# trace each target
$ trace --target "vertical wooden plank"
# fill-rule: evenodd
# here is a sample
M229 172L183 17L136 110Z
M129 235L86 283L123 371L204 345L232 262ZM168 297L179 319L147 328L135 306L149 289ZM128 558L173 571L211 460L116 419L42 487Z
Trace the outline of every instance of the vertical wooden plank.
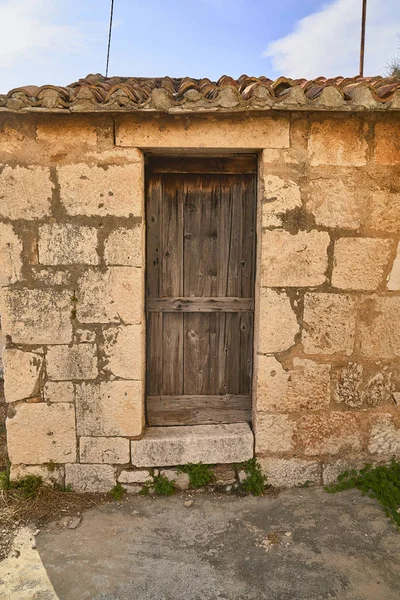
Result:
M225 340L226 347L225 378L227 382L227 393L232 394L239 394L240 370L240 340L239 313L226 313Z
M183 326L183 313L163 313L162 344L162 394L167 395L178 395L184 393L183 382L183 365L184 357Z
M147 360L146 365L146 395L153 395L162 394L162 350L161 346L163 326L163 313L149 312L147 314L146 343L146 356Z
M183 293L183 209L182 201L183 197L183 181L179 176L169 175L163 175L163 187L160 212L161 216L162 229L161 234L161 274L160 284L159 297L166 297L181 296Z
M241 274L241 297L254 297L255 267L255 239L256 233L255 229L256 223L256 182L254 177L247 175L240 175L240 186L239 201L241 205L242 221L242 232L240 266Z
M232 200L231 210L232 214L231 218L232 222L229 251L228 274L228 283L227 296L241 296L241 264L240 266L242 247L241 249L243 220L240 190L240 176L235 176L231 177L227 176L224 179L224 185L229 186L231 190Z
M239 394L251 394L253 351L253 313L247 312L249 313L241 313L239 316L240 339L239 350L240 354L239 363Z
M162 195L162 183L160 175L152 175L149 179L147 183L146 214L146 293L147 297L158 297L159 293L161 240L160 233L161 229L160 214L160 210Z

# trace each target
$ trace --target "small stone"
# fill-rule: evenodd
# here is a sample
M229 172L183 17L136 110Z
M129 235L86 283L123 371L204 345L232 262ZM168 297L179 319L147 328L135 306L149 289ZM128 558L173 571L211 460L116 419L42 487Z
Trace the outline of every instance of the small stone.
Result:
M241 483L243 483L248 477L247 473L244 471L242 470L238 472L238 476L240 484Z
M192 506L194 504L194 500L188 500L184 502L184 506L188 508Z
M215 485L232 485L236 480L236 474L234 469L229 465L218 465L213 469L215 480Z
M69 522L68 527L70 529L76 529L80 524L82 520L82 518L80 517L78 517Z

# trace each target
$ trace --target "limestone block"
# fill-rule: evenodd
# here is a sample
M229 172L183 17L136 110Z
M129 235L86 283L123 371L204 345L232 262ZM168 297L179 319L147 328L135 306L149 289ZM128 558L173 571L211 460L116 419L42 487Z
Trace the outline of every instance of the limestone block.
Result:
M260 301L259 345L259 352L264 353L269 353L280 352L289 348L295 343L295 336L300 332L300 327L297 321L296 315L291 306L289 297L283 292L279 293L262 287Z
M0 287L9 285L18 281L21 277L22 259L21 261L22 242L14 232L12 227L10 224L0 223Z
M64 486L64 466L59 466L53 465L49 466L45 465L20 465L12 464L10 471L10 481L16 482L22 479L28 475L32 475L37 477L41 477L44 484L51 486Z
M185 490L189 489L189 475L186 473L182 473L175 469L164 469L160 471L160 475L167 478L170 481L174 482L177 489L181 490Z
M271 414L257 413L255 424L255 442L256 454L260 454L288 452L294 449L294 436L296 432L296 423L288 415L280 414Z
M326 293L306 293L304 301L304 315L302 339L304 351L308 354L327 354L344 353L349 356L353 351L355 330L355 300L351 296Z
M257 402L256 411L273 412L283 412L311 410L320 410L330 405L330 365L316 363L310 360L297 358L293 359L293 368L285 371L280 362L273 357L267 356L258 356Z
M0 172L0 217L7 218L12 220L23 219L29 220L34 219L40 219L50 214L50 207L54 185L50 179L50 168L37 166L24 167L18 166L14 167L6 166Z
M44 387L44 400L47 402L68 402L73 403L75 400L74 387L74 383L67 381L63 381L59 382L47 381Z
M300 425L300 439L306 456L332 455L336 455L343 452L354 452L360 450L362 446L361 431L361 417L360 413L348 412L330 412L332 413L312 414L306 415L301 418Z
M322 122L313 122L311 125L311 132L308 145L311 166L326 165L351 166L362 166L366 164L366 158L368 146L362 121L355 118L353 119L345 118L347 119L326 119Z
M92 343L96 342L96 331L90 330L89 329L77 328L75 331L75 339L76 343Z
M78 298L77 309L77 319L83 323L107 323L123 321L128 324L139 324L143 318L143 279L142 269L131 267L110 267L104 272L92 269L85 272L79 280L76 294Z
M400 128L398 118L388 117L385 115L386 119L375 124L375 161L380 164L393 165L398 165L400 162Z
M115 477L115 469L112 465L86 464L68 464L65 468L65 485L71 487L74 492L81 493L107 493L114 487L116 482Z
M372 425L369 442L368 450L371 454L375 454L385 456L389 458L393 456L399 456L400 452L400 424L399 419L394 419L392 415L388 414L382 414L376 416Z
M129 114L128 118L122 116L117 119L116 146L130 146L140 148L154 148L158 147L167 148L215 148L219 149L230 148L238 149L255 148L289 148L289 129L290 123L287 117L278 118L267 115L235 120L221 116L217 119L208 117L200 119L193 116L176 117L172 120L163 118L139 122Z
M400 193L387 189L381 189L377 190L373 190L371 194L371 200L369 210L370 214L369 221L369 226L371 231L384 234L384 235L393 234L398 235L400 216Z
M125 228L117 229L111 232L105 241L104 250L105 262L109 265L131 266L142 267L145 259L142 244L142 230L141 225L136 225L129 229Z
M61 200L66 210L69 215L105 216L109 215L122 217L135 216L142 216L143 208L144 182L143 164L141 161L123 165L93 166L83 163L62 166L58 168L58 175L61 191Z
M10 335L14 343L29 344L65 344L72 341L71 307L70 292L65 291L26 289L20 290L8 288L2 299L2 330L5 335Z
M331 485L337 481L337 477L342 474L342 473L351 469L355 469L359 470L363 467L366 461L352 458L350 459L339 459L335 461L331 462L325 462L322 466L322 481L323 485Z
M400 242L397 247L397 253L391 269L387 285L387 289L394 291L400 290Z
M117 437L80 437L80 463L87 463L110 464L124 464L130 462L130 452L129 441L127 438Z
M325 232L311 231L312 232L300 231L294 235L282 230L265 230L262 239L261 280L262 285L274 287L288 287L317 286L325 282L326 277L325 273L328 265L327 249L330 241L329 233Z
M392 358L400 356L400 322L399 318L400 310L400 296L391 296L389 297L373 297L365 299L361 308L361 318L359 326L360 330L360 345L361 353L366 356L376 358Z
M46 287L57 286L70 287L72 273L68 271L57 269L51 267L47 268L41 266L37 267L35 264L31 271L32 276L35 282L40 284Z
M94 265L99 263L99 258L97 250L97 229L92 227L80 226L69 224L53 224L44 224L39 229L39 263L45 265L54 265L85 264Z
M95 379L98 374L98 369L97 348L96 344L86 343L84 344L78 344L71 346L64 345L50 346L47 351L46 358L47 374L50 380L72 380Z
M137 436L141 434L144 426L142 387L140 381L111 381L113 382L90 383L76 384L76 403L78 436Z
M40 142L48 143L53 153L65 151L66 147L75 149L80 146L95 146L97 143L97 136L96 127L88 122L84 122L83 119L75 119L70 115L64 117L61 115L57 115L57 122L43 122L38 125L36 129L36 139Z
M68 463L76 461L76 445L75 410L72 404L62 403L48 405L44 403L38 403L32 404L24 403L15 405L14 417L7 419L7 437L9 458L12 464L40 464L52 462L57 463Z
M142 325L126 325L128 326L112 327L104 330L104 338L105 370L110 372L117 377L125 379L133 379L138 380L142 378L143 370L142 335Z
M237 424L208 425L147 428L141 440L131 440L131 461L133 465L138 467L171 466L193 463L197 464L201 462L205 464L241 462L250 459L253 455L253 435L248 424L244 423Z
M258 458L263 473L267 476L267 483L274 486L288 488L293 487L309 482L319 484L320 480L320 474L321 468L318 462L302 460L294 458L288 459L274 458L272 457Z
M336 241L334 247L334 258L332 278L332 286L342 289L365 290L376 290L383 281L388 265L389 258L391 254L393 246L392 240L385 239L363 238L355 238L345 237Z
M361 212L359 194L356 180L351 178L341 178L339 175L336 177L319 178L313 179L309 182L309 189L306 202L306 208L315 218L316 224L332 228L358 229L361 225Z
M2 358L4 367L4 389L6 402L13 402L40 395L40 389L43 364L43 358L40 354L31 352L26 352L16 349L4 349Z
M118 477L118 482L125 484L136 484L151 483L153 482L153 478L150 473L146 470L123 470Z
M264 186L264 197L262 201L262 226L267 227L274 226L278 227L282 225L284 216L287 211L292 210L301 206L300 186L290 179L286 180L274 175L265 174L263 178Z

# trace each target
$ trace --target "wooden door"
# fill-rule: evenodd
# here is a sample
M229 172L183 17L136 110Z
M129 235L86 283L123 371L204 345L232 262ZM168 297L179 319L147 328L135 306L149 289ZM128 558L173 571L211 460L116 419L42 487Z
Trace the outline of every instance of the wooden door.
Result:
M253 352L253 325L255 260L256 160L254 155L242 158L211 159L207 158L152 158L148 160L146 193L147 248L146 299L147 334L146 399L147 421L150 426L241 422L251 420L251 391Z

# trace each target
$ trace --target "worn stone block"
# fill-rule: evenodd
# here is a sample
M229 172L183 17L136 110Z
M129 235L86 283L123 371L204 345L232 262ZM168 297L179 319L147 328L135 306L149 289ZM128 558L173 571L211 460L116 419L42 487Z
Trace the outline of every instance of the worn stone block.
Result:
M351 458L352 459L339 459L335 461L331 462L325 462L322 466L322 481L323 485L331 485L337 481L337 477L342 474L342 473L351 469L359 469L363 467L366 461L366 460L355 459Z
M352 352L354 344L355 326L356 315L355 310L355 300L351 296L326 293L306 293L304 301L304 315L302 339L304 351L308 354L328 354L343 353L349 356Z
M384 120L376 123L375 128L375 161L380 164L393 165L398 165L400 162L400 128L398 119L391 116Z
M399 418L395 419L390 413L386 414L377 415L374 419L371 429L368 450L372 454L380 455L390 458L393 456L399 456L400 452L400 423Z
M383 282L385 273L386 273L390 256L393 248L393 244L392 240L385 239L363 238L351 238L345 237L336 241L334 247L334 260L332 278L332 285L336 288L358 290L376 290Z
M359 325L360 331L360 348L363 355L376 358L392 358L400 356L400 322L399 318L400 310L400 296L379 297L375 296L364 299L361 309L360 321Z
M361 225L361 207L357 182L354 178L344 178L339 176L336 177L318 178L310 180L306 202L306 208L315 218L316 224L332 228L341 228L357 230Z
M66 381L58 382L48 381L44 386L44 400L47 402L68 402L72 403L75 401L74 386L73 382Z
M110 215L122 217L135 216L141 216L143 212L144 178L143 163L139 161L124 165L90 166L84 163L75 164L58 167L58 175L60 186L61 201L69 215L105 216Z
M288 452L294 449L295 442L294 437L297 429L296 424L288 415L280 414L266 414L258 412L256 417L255 426L255 448L256 454L262 454Z
M72 380L95 379L98 374L98 369L97 348L96 344L85 343L87 344L78 344L71 346L64 345L50 346L47 351L46 358L47 374L50 380Z
M81 437L79 442L80 452L80 463L87 463L110 464L124 464L130 462L130 452L129 441L127 438L117 437Z
M10 481L16 482L24 478L29 475L40 477L45 485L52 486L63 486L64 482L65 470L64 466L59 466L51 465L51 467L44 465L11 465L10 474Z
M267 483L274 486L288 488L293 487L309 482L319 484L320 480L320 474L321 468L318 462L312 461L302 460L294 458L286 459L272 457L258 458L263 473L267 476Z
M259 345L259 352L268 354L269 353L280 352L289 348L295 343L295 336L300 332L300 327L297 321L296 315L291 306L289 297L284 293L262 288L260 300Z
M66 149L88 146L95 146L97 143L97 136L96 127L88 122L84 122L81 118L77 119L70 115L64 117L61 115L57 115L57 122L43 122L38 125L36 129L36 138L38 142L45 143L49 145L53 153L58 152L65 152Z
M78 493L107 493L114 487L116 482L115 475L115 469L112 465L86 464L68 464L65 468L65 485L70 486L72 490Z
M39 263L45 265L54 265L85 264L94 265L99 263L99 258L97 250L97 229L92 227L79 226L70 224L53 224L44 224L39 230Z
M160 471L160 475L167 478L170 481L174 481L175 485L178 490L185 490L189 489L189 475L186 473L182 473L175 469L164 469Z
M161 118L156 120L137 121L131 114L128 118L122 116L117 119L116 146L130 146L140 148L154 148L158 147L167 148L215 148L219 149L230 148L238 149L257 148L289 148L289 129L290 123L287 117L278 118L265 115L261 117L233 120L220 115L218 119L208 117L199 119L194 116L175 117L173 121Z
M118 477L118 482L125 484L136 484L151 483L153 482L153 478L150 473L146 470L123 470Z
M291 369L285 370L280 363L274 357L264 356L258 356L257 398L257 411L272 412L283 412L311 410L319 410L327 407L330 402L330 365L324 364L318 364L310 360L295 358Z
M43 356L37 353L30 352L26 352L16 349L5 349L2 356L4 368L4 389L6 402L13 402L40 395L40 389L43 364Z
M335 455L346 452L354 452L360 450L362 446L361 431L361 417L360 413L345 412L330 412L332 413L313 414L302 416L300 423L300 440L306 456Z
M143 276L142 269L131 267L109 267L105 272L92 269L83 274L79 280L76 294L78 298L77 307L77 319L83 323L101 323L124 322L128 324L139 324L143 318Z
M25 290L7 289L2 298L1 304L2 330L5 335L10 335L14 343L29 344L65 344L72 341L71 307L70 292L66 291L23 289Z
M365 136L366 132L362 121L355 118L351 119L347 118L345 119L326 119L321 122L313 122L311 125L311 131L308 146L311 166L326 165L351 166L362 166L366 164L366 160L368 145Z
M333 369L336 386L334 396L337 403L344 403L352 408L369 407L376 407L381 405L386 402L393 404L393 372L390 367L378 363L375 367L367 363L364 368L362 364L350 362L345 365L336 367Z
M131 441L131 463L137 467L172 466L193 463L197 464L201 462L205 464L241 462L250 459L253 455L253 435L248 424L242 423L238 424L208 425L146 428L142 439Z
M294 235L282 230L263 231L262 246L261 271L261 285L276 287L290 287L317 286L325 282L326 277L325 273L328 265L327 249L330 242L329 233L314 231L309 232L301 231Z
M400 242L397 247L397 252L390 273L387 285L387 289L393 291L400 290Z
M144 263L144 250L142 244L142 229L141 225L136 225L129 229L125 228L120 228L111 232L105 241L104 250L105 262L109 265L130 266L141 267Z
M139 436L142 432L144 425L144 412L141 381L113 381L112 382L90 383L76 384L76 403L78 436Z
M369 229L373 232L386 235L391 234L397 235L398 233L400 217L400 192L389 189L378 189L372 191L369 209Z
M143 370L142 335L144 334L142 325L127 325L129 326L112 327L104 330L104 351L106 363L104 369L110 372L115 376L125 379L133 379L138 380L142 378Z
M70 287L72 276L72 272L60 269L53 268L53 267L48 268L41 266L36 265L32 267L31 274L33 279L36 284L41 284L36 287L40 287L42 286L48 288L48 287L57 286Z
M43 403L28 404L24 403L15 405L14 417L7 419L7 437L9 458L12 464L40 464L52 462L57 463L68 463L76 461L76 445L75 410L73 405L64 403L47 405Z
M301 207L301 198L299 185L290 179L283 179L280 177L266 173L263 177L264 191L264 196L262 202L262 227L269 227L274 226L278 227L283 225L285 213L296 208Z
M13 167L9 166L5 166L0 173L0 217L7 218L13 220L22 219L29 220L42 218L50 214L50 207L54 185L50 179L50 170L46 167L35 166L23 167L19 166Z
M0 223L0 287L9 285L18 281L21 277L22 259L21 261L22 242L16 234L10 224Z

